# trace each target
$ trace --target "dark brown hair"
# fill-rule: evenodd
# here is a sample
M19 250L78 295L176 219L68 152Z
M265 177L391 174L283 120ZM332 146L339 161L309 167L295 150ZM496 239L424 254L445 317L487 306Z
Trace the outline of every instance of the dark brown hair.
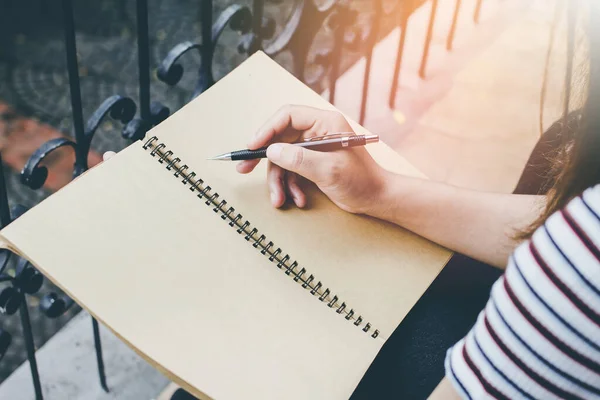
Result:
M580 90L586 90L586 99L576 126L569 122L569 104L571 92L574 51L573 38L576 22L575 11L577 2L569 0L568 25L568 64L565 82L565 102L562 133L563 143L561 147L554 156L554 168L551 174L555 179L554 183L548 192L547 204L540 217L521 233L516 236L520 239L528 238L552 214L562 208L572 199L589 187L600 183L600 29L600 2L593 0L584 3L579 11L585 13L589 10L589 19L585 24L588 42L588 65L584 67L587 77L587 88L576 88Z

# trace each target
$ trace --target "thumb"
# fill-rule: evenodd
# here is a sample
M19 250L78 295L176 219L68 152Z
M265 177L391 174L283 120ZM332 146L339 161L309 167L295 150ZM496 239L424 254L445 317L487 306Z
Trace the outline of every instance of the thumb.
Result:
M290 144L282 143L276 143L269 146L267 150L267 156L270 161L284 169L298 174L316 183L320 183L324 181L329 170L326 166L330 161L325 153L308 150L304 148Z

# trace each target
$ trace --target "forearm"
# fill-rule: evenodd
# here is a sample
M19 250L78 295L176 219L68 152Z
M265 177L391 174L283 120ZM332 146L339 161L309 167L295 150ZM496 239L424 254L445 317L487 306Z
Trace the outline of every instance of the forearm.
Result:
M428 398L428 400L458 400L461 398L453 387L449 380L447 378L443 378L434 391Z
M390 174L386 178L387 183L378 203L369 214L397 224L445 247L500 268L504 268L511 252L518 243L514 239L515 232L529 225L539 215L545 201L545 196L532 196L479 192L425 180Z

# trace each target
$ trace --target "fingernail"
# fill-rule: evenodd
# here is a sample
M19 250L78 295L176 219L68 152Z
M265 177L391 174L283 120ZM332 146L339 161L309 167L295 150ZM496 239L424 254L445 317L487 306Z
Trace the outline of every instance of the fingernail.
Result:
M277 206L277 196L275 192L271 192L270 196L272 204L275 206Z
M284 147L280 144L273 144L268 147L267 152L267 157L270 159L277 160L280 158L283 148Z

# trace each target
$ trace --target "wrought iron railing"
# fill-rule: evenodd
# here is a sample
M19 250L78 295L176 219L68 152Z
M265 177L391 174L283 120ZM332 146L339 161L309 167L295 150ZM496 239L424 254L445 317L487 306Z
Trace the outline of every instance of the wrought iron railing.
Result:
M337 81L343 68L344 53L348 51L357 52L366 59L360 111L360 122L365 120L373 51L379 37L383 19L392 19L401 32L398 44L394 73L391 78L389 104L393 107L398 89L410 14L425 3L431 3L431 11L419 71L420 77L425 77L438 0L371 0L372 13L367 29L359 29L356 24L357 12L350 0L323 0L317 5L314 0L292 0L291 14L277 35L276 21L264 16L265 0L253 0L250 6L233 4L226 8L213 21L213 1L201 0L201 42L191 38L174 46L164 57L157 70L157 76L164 84L173 86L179 82L185 70L179 62L188 52L197 51L201 59L192 98L214 85L213 58L221 35L227 27L239 33L238 51L247 56L261 49L274 58L285 51L292 54L292 72L303 81L315 88L329 87L329 100L335 104ZM49 175L43 160L59 148L70 147L74 150L75 160L72 176L76 177L88 169L88 157L93 138L101 123L108 116L122 124L122 136L130 141L140 140L150 128L160 123L170 115L169 107L152 101L149 45L148 0L136 0L137 38L138 96L136 100L118 93L106 98L84 124L72 0L61 0L66 62L68 72L72 117L72 136L54 139L45 143L32 154L21 173L21 182L32 189L40 189ZM3 249L0 253L0 282L9 283L0 293L0 311L9 315L20 312L24 338L36 399L43 399L26 296L39 292L44 277L25 260ZM49 293L42 297L40 307L47 318L54 318L62 314L75 303L63 294ZM0 157L0 223L3 228L23 213L26 208L19 206L9 209L6 186ZM109 390L104 371L101 343L97 321L92 318L92 325L100 384L105 391ZM311 60L309 55L318 33L323 29L329 30L333 37L332 45L321 47ZM462 0L455 0L455 7L450 30L447 36L446 48L451 51ZM0 328L0 361L11 343L11 335ZM473 15L474 23L478 21L483 0L477 0ZM312 75L308 73L309 63L319 72ZM270 0L271 3L283 4L286 0ZM42 10L50 5L41 1ZM9 265L15 271L11 274L7 273Z

